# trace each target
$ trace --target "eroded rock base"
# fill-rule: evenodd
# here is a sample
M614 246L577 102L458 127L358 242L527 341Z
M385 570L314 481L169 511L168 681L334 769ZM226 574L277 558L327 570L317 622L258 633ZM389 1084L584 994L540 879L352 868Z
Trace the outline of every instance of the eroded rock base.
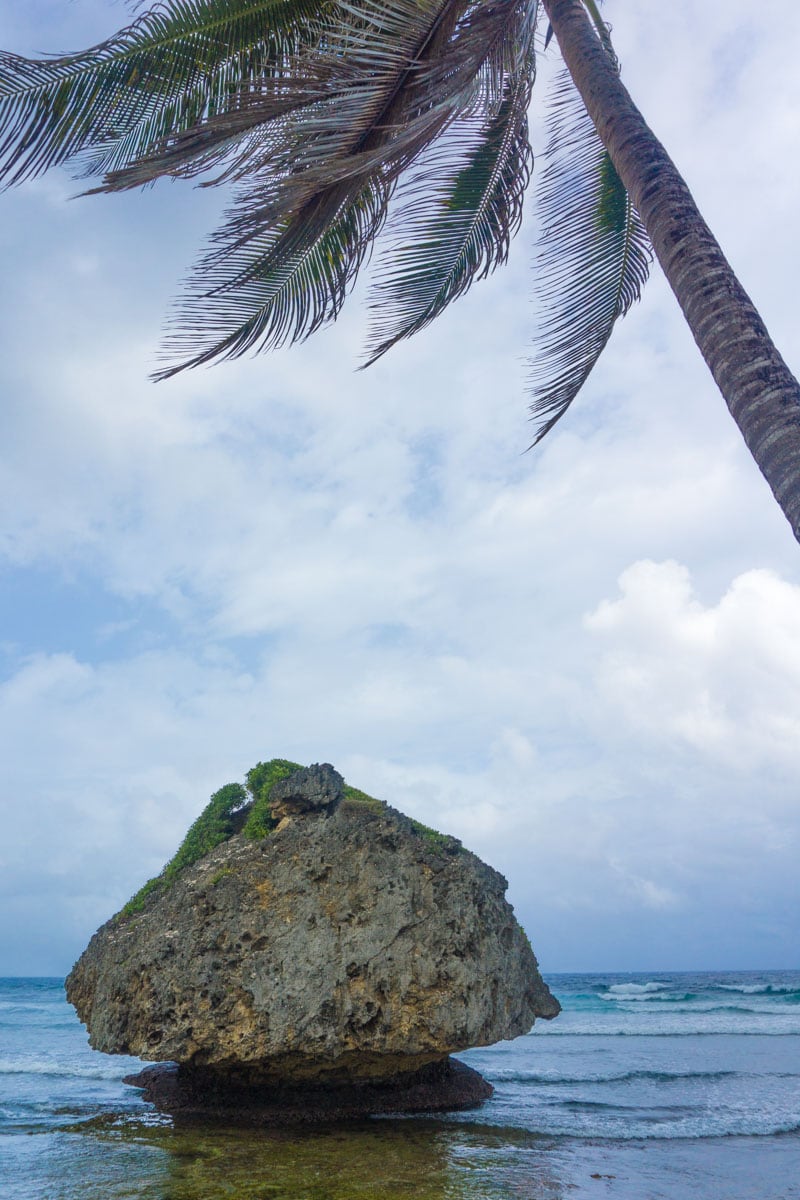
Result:
M475 1108L489 1098L495 1090L479 1073L459 1061L448 1058L413 1072L378 1081L322 1085L277 1084L244 1089L228 1087L220 1076L171 1064L156 1064L124 1079L125 1083L143 1089L144 1098L180 1123L213 1122L248 1126L277 1127L308 1123L331 1123L374 1115L406 1113L431 1113Z

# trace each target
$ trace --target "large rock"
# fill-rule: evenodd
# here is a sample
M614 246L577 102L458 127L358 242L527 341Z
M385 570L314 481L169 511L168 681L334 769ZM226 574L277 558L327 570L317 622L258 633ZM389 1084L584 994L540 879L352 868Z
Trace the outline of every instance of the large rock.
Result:
M328 764L316 764L307 768L302 768L274 785L270 795L271 817L279 825L286 818L331 812L339 805L344 793L344 779Z
M96 933L67 980L67 991L97 1050L183 1064L188 1069L244 1085L373 1083L441 1063L451 1052L527 1033L536 1017L554 1017L560 1008L540 977L533 952L505 897L506 880L454 840L425 829L396 811L349 789L342 801L342 781L330 767L311 768L279 786L272 815L277 827L261 841L236 833L145 899L141 912L112 919Z

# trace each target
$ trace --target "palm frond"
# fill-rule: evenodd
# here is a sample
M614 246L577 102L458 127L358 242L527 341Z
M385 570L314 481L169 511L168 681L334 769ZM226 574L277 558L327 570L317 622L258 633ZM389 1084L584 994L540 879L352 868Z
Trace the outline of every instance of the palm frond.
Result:
M463 85L465 63L456 57L468 40L463 34L465 10L481 11L475 0L361 0L337 5L335 19L322 27L318 42L287 59L279 73L263 78L257 88L247 87L232 92L225 107L205 113L194 125L176 129L152 144L146 154L109 174L98 192L140 186L164 174L194 177L215 170L221 172L203 186L282 170L290 159L292 177L319 167L321 173L335 174L343 158L353 159L353 143L376 146L397 138L401 123L399 110L421 112L447 103L456 85ZM444 71L433 49L445 43L447 51ZM460 22L459 39L446 43L455 23ZM362 173L361 167L351 166L350 174Z
M186 287L184 303L170 326L168 349L186 360L159 373L302 339L337 314L387 217L389 201L400 180L421 164L410 185L411 223L420 232L443 212L442 230L429 235L438 247L437 279L399 254L397 280L404 301L399 326L383 329L385 346L421 326L506 257L531 168L526 119L533 70L532 35L538 0L160 0L145 9L142 0L126 0L135 17L119 34L83 53L35 60L0 53L0 177L12 184L68 160L88 175L103 174L100 192L140 186L164 175L200 178L204 186L224 180L236 184L234 204ZM423 201L421 188L432 185L435 200Z
M328 196L319 199L315 211L306 211L271 232L265 243L248 244L248 251L254 259L246 277L239 278L234 289L221 284L214 293L194 296L195 312L191 327L177 320L167 347L182 358L178 365L169 366L154 375L155 380L167 378L186 368L218 359L235 358L254 348L274 348L306 337L338 314L351 285L385 217L390 192L377 181L368 181L352 198ZM202 331L206 345L197 351L198 333ZM201 262L197 278L207 278ZM206 268L213 282L214 266Z
M383 222L397 178L443 132L462 109L469 110L481 85L478 72L491 51L465 18L477 7L462 0L359 0L356 26L341 26L329 36L335 59L346 62L349 85L343 91L335 71L332 99L319 100L263 128L263 156L253 153L259 172L247 182L188 285L183 310L169 333L168 350L180 356L194 348L187 361L158 373L161 378L198 363L299 340L336 315ZM439 69L443 53L452 49L444 78Z
M561 418L585 382L609 338L616 321L639 299L653 257L649 238L566 70L556 82L549 113L550 134L545 153L547 164L537 197L540 220L535 288L543 314L534 342L530 381L533 397L531 413L538 426L533 445L539 442Z
M524 194L531 174L532 154L528 139L527 114L535 71L532 44L536 11L519 5L507 25L498 29L499 56L490 40L484 43L496 98L481 114L470 113L455 122L437 144L438 152L424 157L419 171L406 187L411 199L393 219L393 246L378 267L379 278L370 299L376 327L365 365L369 365L399 341L424 328L477 280L485 277L507 260L510 243L521 222Z
M34 60L0 52L0 174L10 186L69 159L82 155L85 174L94 174L122 167L144 154L164 136L193 126L202 118L226 108L231 94L259 85L259 81L281 70L286 60L314 36L323 16L336 7L335 0L162 0L108 40L80 53Z

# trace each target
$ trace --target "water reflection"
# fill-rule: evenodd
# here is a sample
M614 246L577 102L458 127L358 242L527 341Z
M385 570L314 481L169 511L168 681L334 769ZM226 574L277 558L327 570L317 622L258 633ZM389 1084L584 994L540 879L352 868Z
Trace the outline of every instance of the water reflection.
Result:
M67 1145L61 1145L62 1169L76 1173L69 1184L61 1173L62 1190L48 1193L65 1200L203 1200L416 1200L562 1200L566 1191L552 1175L553 1162L542 1139L524 1131L459 1122L383 1120L353 1126L296 1132L267 1132L136 1125L104 1120L88 1123L60 1136L72 1143L65 1157L74 1159L71 1170L63 1160Z

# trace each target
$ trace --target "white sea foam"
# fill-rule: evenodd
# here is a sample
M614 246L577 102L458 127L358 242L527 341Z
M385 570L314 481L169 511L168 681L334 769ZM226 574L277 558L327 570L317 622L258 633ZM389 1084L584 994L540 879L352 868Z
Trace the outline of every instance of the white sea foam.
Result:
M760 1010L733 1005L664 1006L623 1005L618 1010L588 1011L565 1011L552 1023L538 1022L529 1037L558 1037L578 1035L605 1036L680 1036L729 1034L744 1035L800 1035L800 1007L796 1005L779 1009Z
M661 1083L684 1083L688 1081L701 1081L725 1079L741 1074L733 1070L696 1071L688 1070L625 1070L614 1073L603 1072L571 1074L556 1070L522 1070L511 1068L496 1068L491 1070L484 1066L492 1082L551 1085L576 1084L612 1084L642 1081Z
M126 1058L122 1064L117 1060L90 1066L43 1058L21 1057L0 1058L0 1075L35 1075L70 1078L80 1078L112 1081L121 1079L130 1070L129 1061L138 1062Z
M749 995L774 995L778 996L793 995L798 994L798 988L791 986L784 986L766 983L742 984L729 984L721 983L717 986L722 990Z
M52 1012L53 1008L52 1002L48 1003L38 1003L16 1000L0 1001L0 1011L19 1012Z
M601 1000L612 1001L623 999L636 1001L651 999L670 989L671 985L667 983L655 981L649 981L644 984L630 983L616 984L609 986L605 992L600 993Z
M518 1154L520 1129L577 1142L589 1138L595 1165L598 1141L683 1139L770 1136L800 1128L800 1003L800 972L729 974L664 974L571 976L548 980L565 1007L558 1021L537 1023L533 1036L470 1052L464 1057L496 1086L495 1096L481 1112L479 1123L508 1125L514 1131L508 1154ZM146 1103L119 1082L136 1060L98 1056L85 1047L85 1033L54 987L51 1020L32 1009L20 1014L0 1054L0 1126L31 1133L65 1126L94 1115L117 1122L121 1130L148 1117ZM762 1191L718 1192L742 1200L747 1194L788 1197L788 1191L767 1181ZM82 1159L70 1198L84 1200L102 1193L86 1188ZM697 1185L682 1194L709 1195L704 1174ZM98 1139L98 1154L105 1155L109 1145ZM794 1178L792 1164L779 1179ZM43 1198L57 1194L53 1188L40 1191ZM29 1200L33 1193L21 1191L17 1200ZM160 1124L169 1120L153 1114L150 1119Z

